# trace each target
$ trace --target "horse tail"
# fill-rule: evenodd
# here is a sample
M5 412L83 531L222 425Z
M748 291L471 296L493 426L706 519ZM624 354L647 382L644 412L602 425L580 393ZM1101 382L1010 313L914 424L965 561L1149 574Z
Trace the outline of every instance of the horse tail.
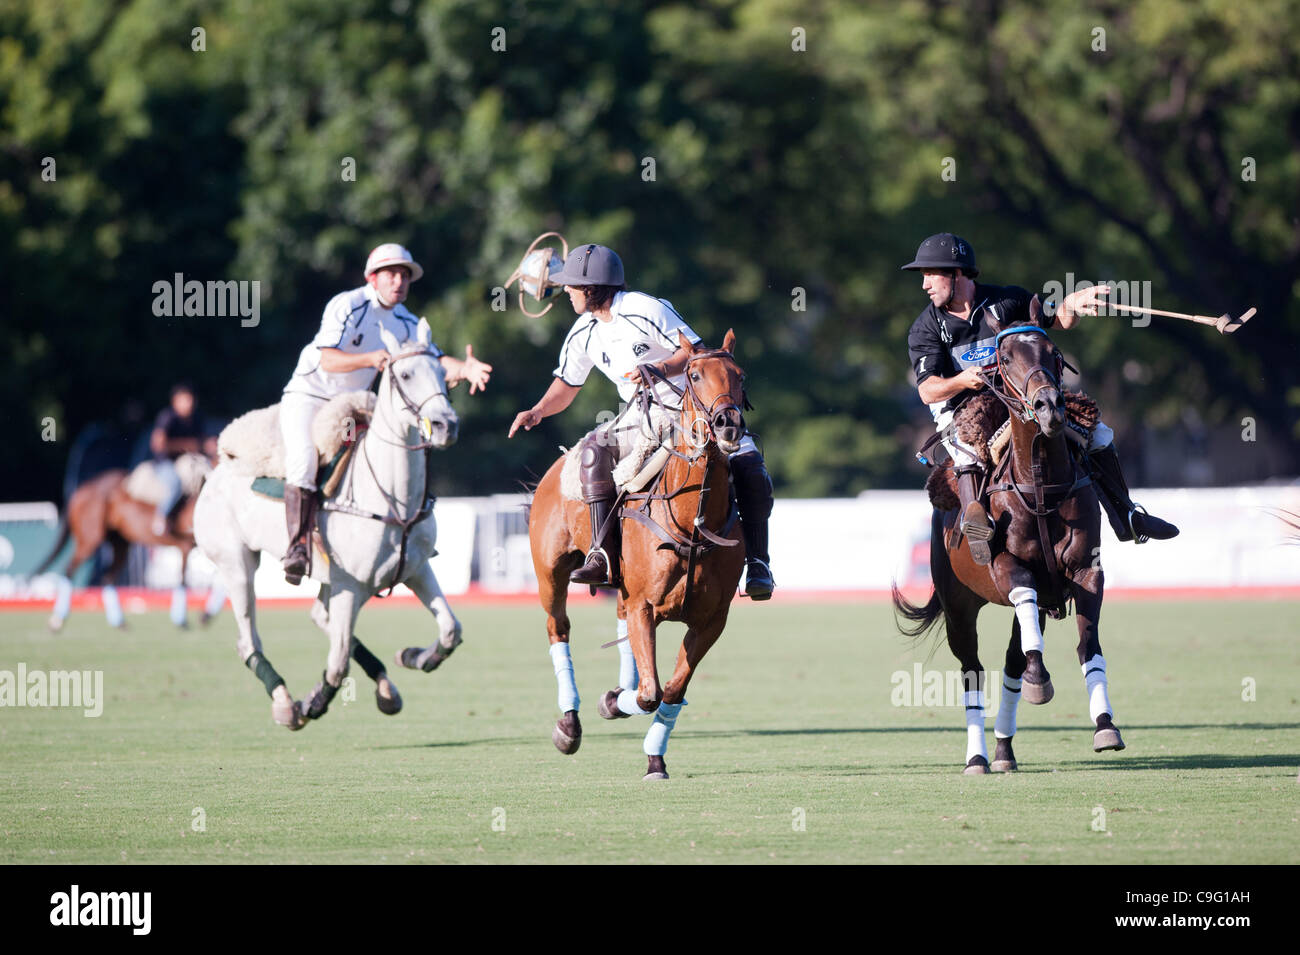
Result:
M60 530L58 539L52 551L39 566L30 575L37 576L45 572L62 551L69 539L71 532L66 512L60 519Z
M920 640L943 616L943 608L936 591L932 590L929 601L923 606L915 606L904 598L896 583L891 583L891 593L897 627L901 634ZM910 627L900 622L899 616L913 623Z

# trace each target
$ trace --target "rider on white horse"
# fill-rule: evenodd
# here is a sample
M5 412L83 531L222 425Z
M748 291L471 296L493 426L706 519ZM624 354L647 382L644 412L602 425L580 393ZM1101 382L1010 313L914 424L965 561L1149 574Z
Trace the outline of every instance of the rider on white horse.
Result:
M311 434L311 420L328 399L343 393L371 388L391 357L380 333L384 330L400 344L415 340L418 319L402 305L412 283L423 275L423 269L403 246L386 242L371 251L364 270L366 285L335 296L326 306L317 336L301 351L295 372L286 386L280 407L281 429L285 446L285 506L290 545L283 562L287 582L297 584L310 570L310 533L315 521L317 457ZM441 363L449 386L469 380L471 394L486 387L492 367L475 358L468 344L464 361L448 356L431 344Z

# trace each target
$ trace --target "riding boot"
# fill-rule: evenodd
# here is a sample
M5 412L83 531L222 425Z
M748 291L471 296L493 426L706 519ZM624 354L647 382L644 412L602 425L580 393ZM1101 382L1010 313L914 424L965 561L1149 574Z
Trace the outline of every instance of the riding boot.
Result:
M1132 502L1117 453L1113 444L1089 454L1092 475L1101 493L1098 495L1117 538L1122 542L1135 541L1140 544L1152 538L1161 540L1173 538L1180 533L1177 527L1157 517L1150 515L1139 505Z
M291 584L299 584L304 576L311 573L311 532L314 526L316 510L316 492L286 482L285 487L286 524L289 537L289 546L282 562L286 580Z
M620 521L616 516L609 520L612 500L607 498L589 502L589 510L592 533L592 545L583 566L571 574L570 580L575 583L599 586L615 586L619 555L621 544ZM599 532L604 526L604 534Z
M960 533L966 537L974 564L984 566L991 563L991 540L995 531L978 496L979 481L982 473L980 468L965 467L958 470L958 491L960 503Z
M730 464L746 551L746 579L744 593L755 601L769 600L774 590L774 581L771 573L768 549L768 523L774 502L771 479L760 456L754 453L744 453L731 458Z

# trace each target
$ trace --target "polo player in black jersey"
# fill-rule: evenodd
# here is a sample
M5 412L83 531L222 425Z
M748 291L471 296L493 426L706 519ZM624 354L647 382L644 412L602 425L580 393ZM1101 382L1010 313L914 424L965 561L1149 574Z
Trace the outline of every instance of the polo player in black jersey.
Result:
M914 260L901 269L923 272L923 287L931 302L908 331L908 348L921 398L930 408L956 470L961 513L960 532L967 538L974 563L987 566L991 559L990 543L994 528L977 494L983 468L973 450L962 443L951 426L956 408L984 386L978 372L996 364L996 330L1022 325L1042 324L1031 319L1030 304L1036 297L1023 288L990 286L974 282L979 273L971 245L955 235L944 233L923 240ZM1088 461L1113 530L1120 541L1173 538L1180 532L1176 526L1151 515L1132 502L1113 442L1113 431L1098 421L1088 448ZM1100 286L1081 289L1064 298L1047 328L1071 329L1081 315L1095 315L1109 288ZM1052 312L1050 302L1043 314Z

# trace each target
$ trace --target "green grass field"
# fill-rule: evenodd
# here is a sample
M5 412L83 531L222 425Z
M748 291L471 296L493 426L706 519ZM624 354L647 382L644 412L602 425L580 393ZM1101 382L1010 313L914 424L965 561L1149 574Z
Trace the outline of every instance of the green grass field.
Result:
M44 613L0 615L0 669L102 669L106 701L99 719L71 709L0 708L0 860L7 863L440 862L1293 863L1300 855L1300 664L1294 603L1111 603L1101 619L1116 717L1129 749L1093 755L1082 679L1074 657L1074 621L1048 625L1047 660L1058 693L1047 707L1021 707L1017 775L962 777L965 741L962 709L892 706L893 671L956 666L945 646L911 648L896 634L887 605L786 605L737 603L727 631L696 677L669 747L667 783L643 783L645 720L602 721L594 704L617 677L612 605L576 609L574 653L586 734L578 755L562 757L549 742L557 697L540 610L529 605L463 608L466 642L438 672L393 672L407 705L396 718L377 712L370 683L355 666L357 697L297 734L272 725L264 689L237 661L228 610L206 631L177 632L162 612L130 617L130 632L113 633L98 614L77 613L57 638L44 630ZM299 697L320 677L326 644L302 610L274 610L260 615L268 655ZM359 634L386 661L400 646L431 641L432 623L420 610L371 605L360 615ZM1006 609L985 610L983 663L1000 669L1010 618ZM661 630L660 667L670 665L682 628L671 624ZM1242 700L1245 679L1254 679L1254 701Z

